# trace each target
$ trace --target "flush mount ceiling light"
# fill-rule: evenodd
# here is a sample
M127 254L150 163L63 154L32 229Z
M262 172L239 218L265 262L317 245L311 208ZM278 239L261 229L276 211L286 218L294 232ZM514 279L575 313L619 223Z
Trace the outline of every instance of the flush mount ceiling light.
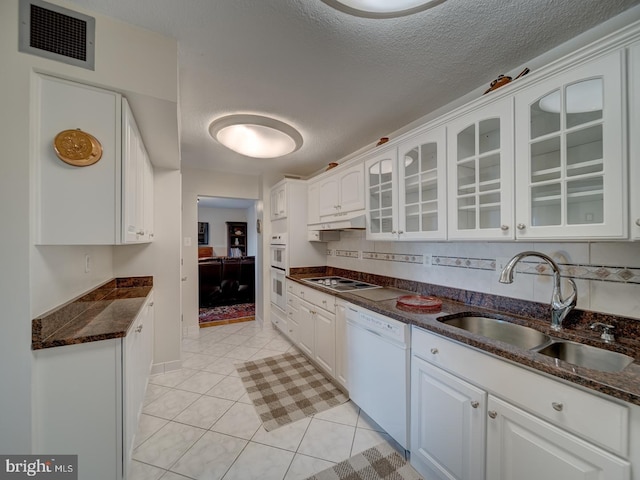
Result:
M397 17L412 14L432 7L446 0L321 0L325 3L341 11L357 16L373 18L382 18Z
M255 158L274 158L286 155L297 150L302 146L303 140L299 132L291 126L273 118L256 115L243 114L241 115L231 115L220 118L211 123L209 130L211 136L223 145L232 150L243 155Z

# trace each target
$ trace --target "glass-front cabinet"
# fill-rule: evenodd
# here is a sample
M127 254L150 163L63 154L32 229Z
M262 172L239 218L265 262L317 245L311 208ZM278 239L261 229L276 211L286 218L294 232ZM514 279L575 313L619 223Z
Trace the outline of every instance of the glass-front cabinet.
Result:
M423 133L398 144L398 230L400 239L411 240L439 240L446 239L446 158L445 153L446 139L445 128L441 127Z
M625 163L623 144L622 89L622 52L618 51L579 67L569 70L537 83L516 93L516 234L518 238L544 239L557 238L624 238L627 234L626 186L624 181Z
M504 98L452 120L448 125L448 223L448 239L482 239L509 240L514 238L513 227L513 110L511 98Z
M397 149L393 148L376 154L365 162L367 217L367 238L371 239L388 240L396 239L398 230L397 223L397 202L395 185L397 173Z
M367 238L382 240L440 240L446 238L446 185L445 128L439 127L416 135L399 143L397 148L389 149L376 155L365 162L366 178L368 223Z

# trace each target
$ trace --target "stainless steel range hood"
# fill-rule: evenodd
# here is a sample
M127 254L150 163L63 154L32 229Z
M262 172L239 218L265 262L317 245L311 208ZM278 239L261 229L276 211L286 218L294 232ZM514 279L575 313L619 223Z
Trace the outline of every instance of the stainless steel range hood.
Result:
M308 231L330 231L353 230L364 230L366 225L366 217L364 213L360 215L349 218L318 223L312 224L308 224Z

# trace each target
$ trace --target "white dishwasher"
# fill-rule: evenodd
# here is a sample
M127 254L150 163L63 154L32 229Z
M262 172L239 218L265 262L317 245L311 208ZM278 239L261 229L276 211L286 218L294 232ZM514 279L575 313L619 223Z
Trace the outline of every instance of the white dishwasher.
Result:
M347 330L347 356L348 388L351 399L370 417L379 425L399 444L405 449L409 450L409 438L410 338L410 325L350 304L346 308Z

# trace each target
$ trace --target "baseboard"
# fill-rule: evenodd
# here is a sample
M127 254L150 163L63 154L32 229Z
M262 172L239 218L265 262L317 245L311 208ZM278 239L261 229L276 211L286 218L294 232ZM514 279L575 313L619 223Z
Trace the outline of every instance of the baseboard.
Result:
M182 368L181 364L181 360L177 360L175 361L153 364L151 371L151 375L166 373L173 371L178 370Z
M199 330L200 328L198 324L190 326L184 326L182 330L183 338L193 337L197 337L199 334Z

